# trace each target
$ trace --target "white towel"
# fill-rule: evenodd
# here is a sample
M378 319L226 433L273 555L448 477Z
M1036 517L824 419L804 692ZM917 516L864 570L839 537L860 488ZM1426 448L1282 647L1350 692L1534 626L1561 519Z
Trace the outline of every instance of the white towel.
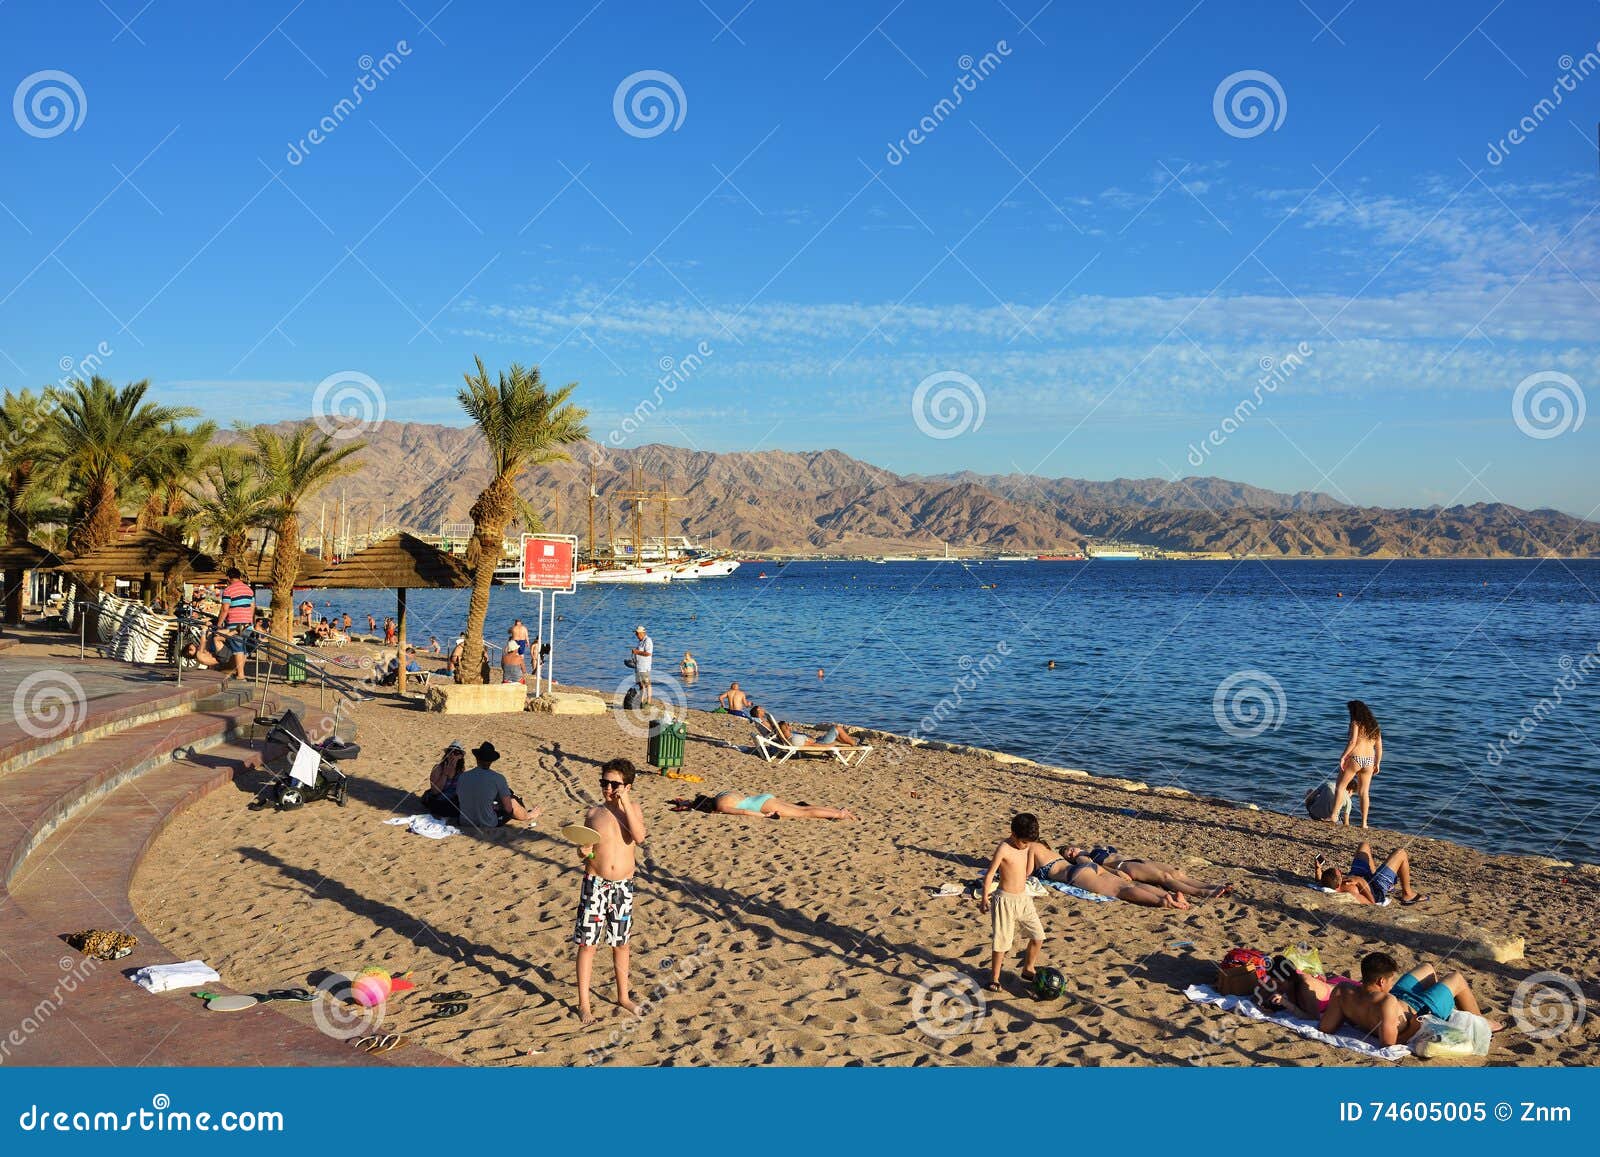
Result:
M392 817L383 821L386 825L405 825L411 833L434 839L443 839L460 833L460 829L430 815L421 815Z
M220 981L220 975L201 960L193 960L179 963L146 966L135 971L131 977L134 983L150 992L159 993L208 984Z
M1254 1020L1269 1021L1310 1039L1380 1059L1397 1060L1409 1055L1411 1050L1405 1045L1378 1047L1358 1037L1340 1034L1327 1034L1320 1031L1315 1022L1296 1018L1284 1012L1269 1015L1248 998L1240 996L1222 996L1209 986L1191 985L1185 991L1185 996L1193 1002L1216 1006L1228 1011L1238 1012Z
M1330 895L1348 896L1351 902L1359 903L1358 898L1349 893L1338 892L1337 890L1324 887L1319 884L1308 885L1310 890ZM1386 895L1383 901L1376 906L1389 906L1392 898Z

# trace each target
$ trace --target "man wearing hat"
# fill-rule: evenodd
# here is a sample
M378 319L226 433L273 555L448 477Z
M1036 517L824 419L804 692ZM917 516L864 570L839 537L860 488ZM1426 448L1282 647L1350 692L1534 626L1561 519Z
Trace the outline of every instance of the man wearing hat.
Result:
M480 828L492 828L503 826L513 820L530 822L540 814L540 808L528 809L512 791L506 778L492 766L501 756L492 743L486 741L470 752L477 762L475 766L461 773L456 782L457 806L464 822Z
M636 643L632 650L636 680L640 693L639 700L641 704L651 703L651 670L653 651L653 642L646 632L645 626L641 624L635 628Z

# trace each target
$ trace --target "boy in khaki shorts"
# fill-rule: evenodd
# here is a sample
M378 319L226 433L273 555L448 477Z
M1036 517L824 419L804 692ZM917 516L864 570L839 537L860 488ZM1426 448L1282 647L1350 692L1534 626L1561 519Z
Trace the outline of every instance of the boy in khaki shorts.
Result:
M1039 864L1040 834L1037 816L1023 812L1012 819L1010 836L997 847L981 887L980 911L987 913L992 909L993 949L989 990L999 990L1003 957L1013 948L1016 935L1020 932L1028 938L1024 967L1019 976L1030 981L1035 973L1045 934L1032 899L1026 892L1026 882ZM994 893L991 901L990 890L998 872L1000 889Z

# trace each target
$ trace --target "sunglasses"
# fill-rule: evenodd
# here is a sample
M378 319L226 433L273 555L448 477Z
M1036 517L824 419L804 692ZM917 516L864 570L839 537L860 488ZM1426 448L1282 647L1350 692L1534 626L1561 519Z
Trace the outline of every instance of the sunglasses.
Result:
M602 787L608 789L618 789L624 787L625 783L619 780L611 780L602 778L600 781Z

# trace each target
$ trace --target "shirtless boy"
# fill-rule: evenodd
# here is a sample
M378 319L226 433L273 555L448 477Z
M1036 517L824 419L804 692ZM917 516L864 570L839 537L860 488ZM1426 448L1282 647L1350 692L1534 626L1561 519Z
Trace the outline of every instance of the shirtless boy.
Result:
M1426 901L1428 897L1417 892L1411 886L1411 865L1407 849L1401 848L1394 851L1382 865L1378 864L1369 844L1363 842L1358 848L1348 874L1329 865L1319 853L1314 860L1319 884L1331 891L1352 894L1362 903L1382 905L1389 896L1397 897L1403 905L1410 905Z
M1420 1014L1425 1012L1445 1020L1458 1008L1481 1017L1482 1011L1464 976L1457 971L1441 980L1432 965L1422 965L1403 975L1393 956L1380 952L1366 955L1361 962L1361 984L1335 987L1318 1024L1322 1032L1332 1034L1348 1023L1366 1031L1382 1047L1409 1042L1421 1026ZM1490 1031L1499 1031L1504 1025L1489 1020Z
M595 953L602 939L612 947L617 986L617 1004L629 1013L639 1013L629 994L629 941L631 936L636 848L647 836L642 810L630 794L637 772L629 760L618 758L607 761L601 768L600 782L605 803L588 810L584 823L601 837L595 845L581 848L586 868L572 942L578 945L577 970L580 1021L584 1026L595 1022L590 1003L590 991Z
M992 991L999 990L1003 958L1013 947L1016 934L1021 931L1028 939L1024 966L1019 976L1030 981L1035 973L1045 933L1031 897L1026 892L1026 882L1038 865L1040 832L1037 817L1030 813L1021 813L1012 818L1010 835L998 845L981 886L980 911L986 914L993 910L991 977L987 987ZM999 887L991 902L990 889L998 873Z

